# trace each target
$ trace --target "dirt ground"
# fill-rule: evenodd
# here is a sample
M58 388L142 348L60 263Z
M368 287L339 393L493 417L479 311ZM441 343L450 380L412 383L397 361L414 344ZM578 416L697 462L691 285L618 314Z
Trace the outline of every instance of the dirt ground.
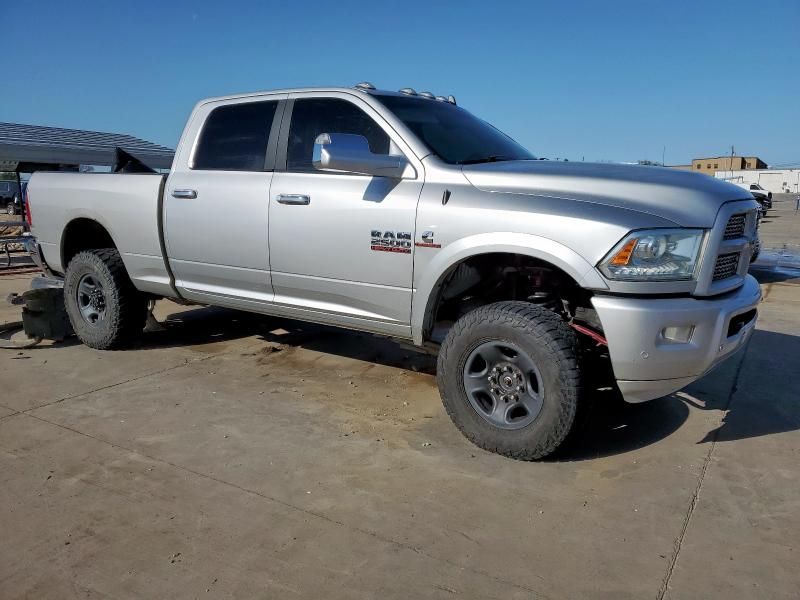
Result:
M788 202L780 202L763 226L768 249L785 258L766 261L755 269L765 291L758 328L745 350L682 393L640 405L628 405L599 396L593 419L575 448L558 459L526 464L483 452L463 439L441 408L431 359L374 336L285 320L160 302L157 311L167 331L148 333L136 350L97 352L72 341L23 351L0 350L0 598L520 598L797 598L800 581L800 275L787 260L800 237L800 219ZM28 288L28 276L0 277L0 297ZM0 323L19 319L17 308L0 304Z

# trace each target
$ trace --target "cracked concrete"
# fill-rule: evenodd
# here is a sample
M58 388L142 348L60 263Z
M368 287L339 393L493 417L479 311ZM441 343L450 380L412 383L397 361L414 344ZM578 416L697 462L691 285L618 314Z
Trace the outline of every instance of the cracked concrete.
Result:
M682 393L638 406L603 400L579 444L558 460L524 464L479 451L460 436L441 409L429 358L412 354L385 339L294 322L160 303L159 312L168 332L148 334L139 350L100 353L75 344L36 348L19 355L0 350L0 598L114 597L483 598L792 598L800 586L796 540L800 538L798 453L800 446L800 285L771 274L759 327L746 351ZM25 279L0 280L0 297L25 288ZM0 322L17 319L12 309L1 307Z
M661 600L667 595L675 568L679 559L685 537L690 525L693 514L699 502L702 487L717 444L718 429L712 434L711 443L701 468L696 487L693 493L679 534L675 541L672 556L657 597ZM731 359L735 364L735 375L732 379L731 384L723 410L727 412L730 408L733 397L738 387L742 371L741 367L750 349L749 345L739 355Z

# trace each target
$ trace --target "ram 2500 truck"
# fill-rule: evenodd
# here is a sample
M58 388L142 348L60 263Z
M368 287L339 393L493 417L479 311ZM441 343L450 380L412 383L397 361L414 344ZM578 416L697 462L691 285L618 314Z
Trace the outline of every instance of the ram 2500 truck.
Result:
M757 204L747 191L708 176L652 167L542 161L495 128L447 99L408 89L390 93L362 83L354 88L298 89L229 96L201 101L193 110L177 148L170 174L106 174L36 173L30 182L28 204L37 251L46 270L63 276L66 309L79 339L95 349L118 348L142 332L150 299L169 298L339 326L407 340L438 351L438 383L445 409L462 432L478 446L515 458L536 459L554 452L573 428L579 406L592 399L585 375L594 356L606 356L622 396L633 403L668 395L694 381L742 346L755 326L761 288L747 272L756 230Z

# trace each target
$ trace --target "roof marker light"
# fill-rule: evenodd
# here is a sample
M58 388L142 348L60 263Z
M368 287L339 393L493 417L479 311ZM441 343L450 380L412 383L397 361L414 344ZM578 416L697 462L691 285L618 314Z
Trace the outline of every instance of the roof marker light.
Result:
M356 90L357 89L364 90L374 90L376 89L374 85L368 82L361 82L355 85Z
M452 104L455 105L457 104L455 96L451 95L450 94L447 98L447 101Z
M414 88L407 87L399 90L400 93L407 95L411 95L416 96L417 94L416 90L412 89Z
M421 91L423 92L419 92L419 96L421 96L429 99L433 99L435 98L433 94L431 92L425 91Z

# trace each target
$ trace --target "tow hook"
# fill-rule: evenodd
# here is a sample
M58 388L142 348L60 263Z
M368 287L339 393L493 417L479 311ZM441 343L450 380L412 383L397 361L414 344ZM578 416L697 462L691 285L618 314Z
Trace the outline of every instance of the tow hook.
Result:
M599 345L608 346L608 343L606 338L598 332L590 328L583 325L578 324L574 322L570 322L569 325L574 329L580 333L591 338L593 340Z

